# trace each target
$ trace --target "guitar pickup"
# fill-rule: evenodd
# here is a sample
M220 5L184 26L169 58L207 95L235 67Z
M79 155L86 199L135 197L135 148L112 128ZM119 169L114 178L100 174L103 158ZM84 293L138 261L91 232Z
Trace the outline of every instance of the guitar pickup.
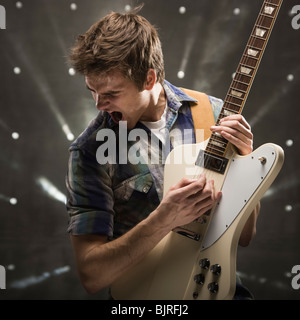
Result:
M202 150L200 150L199 154L196 161L195 165L214 171L223 175L225 171L228 163L228 159L223 157L220 157Z
M179 234L189 238L196 241L200 241L201 239L201 235L197 233L186 229L181 227L176 227L178 228L173 229L173 231Z

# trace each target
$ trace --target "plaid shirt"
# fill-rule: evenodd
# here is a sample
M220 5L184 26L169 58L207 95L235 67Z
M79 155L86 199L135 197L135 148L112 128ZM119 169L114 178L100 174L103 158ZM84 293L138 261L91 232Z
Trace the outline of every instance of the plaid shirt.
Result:
M138 121L135 129L142 129L146 133L140 136L139 146L143 145L148 146L146 153L147 161L142 161L138 164L126 163L120 161L122 154L128 155L130 151L136 145L137 141L124 141L123 133L119 136L120 126L113 122L108 113L100 111L98 115L70 147L70 154L66 179L67 193L67 209L69 216L68 232L75 235L90 234L97 234L106 235L111 239L119 237L149 215L160 203L163 193L163 174L165 154L162 144L153 144L157 147L155 152L151 151L153 136L148 128ZM166 130L173 133L172 143L170 149L183 142L183 135L185 143L195 143L194 127L189 102L195 100L165 80L164 87L167 99ZM116 153L113 161L109 161L100 165L96 153L108 148ZM108 129L115 134L115 145L110 144L106 141L98 141L97 133L103 129ZM222 100L209 96L215 119L216 121L223 104ZM156 161L149 161L151 155L157 155ZM125 134L130 134L130 130ZM156 153L158 148L160 152Z

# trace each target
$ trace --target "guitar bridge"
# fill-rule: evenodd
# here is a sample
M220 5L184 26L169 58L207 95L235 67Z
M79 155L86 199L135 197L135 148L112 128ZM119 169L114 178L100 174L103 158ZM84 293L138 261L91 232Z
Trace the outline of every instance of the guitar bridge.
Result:
M199 154L196 161L195 165L214 171L223 175L225 171L228 163L228 159L223 157L217 156L213 154L207 152L203 150L200 150Z
M176 227L178 228L173 229L173 231L179 234L189 238L196 241L200 241L201 239L201 235L197 233L186 229L181 227Z

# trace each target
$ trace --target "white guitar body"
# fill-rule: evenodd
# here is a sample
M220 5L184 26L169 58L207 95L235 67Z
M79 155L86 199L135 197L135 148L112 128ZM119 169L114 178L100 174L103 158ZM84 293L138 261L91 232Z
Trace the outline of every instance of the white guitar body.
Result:
M116 299L150 300L213 299L232 299L235 291L236 281L236 254L239 238L246 221L258 202L274 180L282 167L284 156L283 150L275 144L266 144L260 147L248 156L239 156L231 149L227 151L226 157L229 161L225 173L221 174L203 168L194 164L201 149L205 149L207 141L203 143L176 147L168 156L165 167L164 194L183 177L198 177L203 171L209 179L214 179L216 190L222 190L223 195L218 205L214 207L209 215L204 215L202 220L195 222L171 232L140 262L135 266L124 276L118 279L112 286L112 296ZM209 266L203 265L204 261L209 262Z

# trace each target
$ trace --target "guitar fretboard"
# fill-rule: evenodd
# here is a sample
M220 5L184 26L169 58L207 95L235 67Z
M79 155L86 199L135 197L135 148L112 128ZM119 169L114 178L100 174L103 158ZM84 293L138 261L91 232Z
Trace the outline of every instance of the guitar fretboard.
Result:
M257 71L276 19L283 0L265 0L260 11L257 19L237 69L235 73L227 94L224 100L224 104L216 124L219 125L221 119L227 116L241 113L245 104L247 98L252 84ZM212 133L205 151L224 158L229 142L218 133Z

